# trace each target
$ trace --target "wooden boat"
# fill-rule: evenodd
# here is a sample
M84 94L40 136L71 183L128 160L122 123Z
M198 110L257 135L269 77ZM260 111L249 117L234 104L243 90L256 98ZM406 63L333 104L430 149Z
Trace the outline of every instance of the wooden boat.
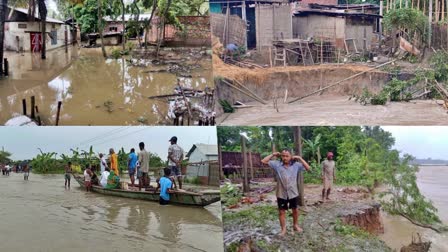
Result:
M216 202L220 201L220 191L204 192L198 193L186 191L177 191L170 194L170 203L177 205L198 206L203 207ZM136 199L159 202L159 193L152 191L139 191L116 189L107 189L100 186L92 185L92 191L101 194L122 197ZM83 176L74 175L75 180L79 183L81 187L85 188L84 180Z

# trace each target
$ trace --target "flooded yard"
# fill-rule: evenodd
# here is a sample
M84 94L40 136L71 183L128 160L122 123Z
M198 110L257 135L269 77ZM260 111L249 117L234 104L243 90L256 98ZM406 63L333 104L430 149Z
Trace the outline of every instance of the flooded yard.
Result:
M100 48L70 48L68 55L61 49L48 52L47 59L42 62L37 54L33 55L28 53L21 55L14 52L7 56L10 62L10 76L6 79L0 81L0 124L4 124L8 119L22 114L22 99L27 99L28 103L31 96L35 96L37 105L44 125L54 125L56 120L57 106L58 101L62 101L62 107L59 125L148 125L173 124L173 119L168 117L170 101L166 99L149 99L150 96L172 94L179 83L182 87L194 90L202 90L207 87L213 88L211 57L204 53L198 57L197 49L186 48L180 53L174 49L165 49L165 56L174 58L173 60L157 61L150 59L145 60L128 57L117 59L103 59Z

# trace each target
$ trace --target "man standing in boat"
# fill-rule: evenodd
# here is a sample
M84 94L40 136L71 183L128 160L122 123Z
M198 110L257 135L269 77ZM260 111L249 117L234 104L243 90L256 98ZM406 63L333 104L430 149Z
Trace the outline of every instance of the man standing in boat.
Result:
M171 144L168 150L168 164L171 170L171 176L176 176L178 180L178 188L182 190L182 180L181 167L181 163L183 159L184 151L181 147L177 145L177 138L178 137L174 136L169 140Z
M67 184L69 189L70 189L70 183L72 171L72 165L70 161L67 164L66 168L65 166L65 188L67 188Z
M101 153L99 154L100 162L100 168L101 174L105 171L108 166L107 165L106 159L105 158L103 154Z
M131 148L130 153L128 157L128 170L132 186L134 186L135 182L135 175L136 167L138 159L137 155L135 153L135 149L133 148Z
M145 149L145 144L142 142L140 142L139 145L140 152L138 154L138 161L140 165L139 171L141 172L141 176L139 179L139 189L140 191L142 187L146 188L149 184L149 179L148 175L149 167L149 154Z
M114 174L117 176L119 176L118 165L118 158L116 153L115 153L113 148L110 148L109 152L110 154L110 167L113 172L114 170Z
M286 234L286 212L288 209L292 209L293 219L293 228L296 232L300 233L304 231L298 225L299 216L298 205L298 198L299 196L297 179L298 177L298 173L304 169L309 171L310 167L307 162L303 160L301 156L292 156L290 150L284 149L281 153L277 152L265 157L261 162L268 165L274 169L277 180L276 193L279 212L279 218L281 229L280 235L283 236ZM281 158L280 160L270 160L274 157Z

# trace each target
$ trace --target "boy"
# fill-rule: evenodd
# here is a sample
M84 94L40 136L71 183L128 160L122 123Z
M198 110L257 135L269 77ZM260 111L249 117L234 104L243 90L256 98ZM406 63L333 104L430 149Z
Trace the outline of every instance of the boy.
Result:
M93 175L91 170L89 166L86 166L86 168L84 172L84 178L86 190L87 192L91 191L91 185L92 187L91 181L92 175Z
M160 179L158 182L158 190L160 187L160 197L159 201L160 205L165 205L169 204L170 198L169 192L170 193L171 193L173 188L173 183L171 179L169 177L171 174L171 169L167 168L164 168L164 177L160 178Z

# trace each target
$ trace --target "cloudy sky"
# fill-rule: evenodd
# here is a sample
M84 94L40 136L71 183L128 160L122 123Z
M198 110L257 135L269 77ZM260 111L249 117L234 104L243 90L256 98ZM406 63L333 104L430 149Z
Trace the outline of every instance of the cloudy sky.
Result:
M169 144L168 140L173 136L177 136L179 145L187 152L195 143L217 144L216 127L173 127L169 126L161 127L131 127L127 126L117 127L92 127L86 126L84 127L0 127L0 147L13 154L12 159L17 160L26 159L30 159L38 154L40 148L45 152L53 152L71 154L70 149L78 147L81 150L88 150L91 145L96 153L108 153L108 149L113 147L116 151L123 146L127 152L132 148L138 149L138 143L141 141L145 142L146 148L149 152L157 153L162 159L166 160Z
M448 126L384 126L383 129L392 133L396 140L396 143L394 148L418 158L427 158L448 160Z

